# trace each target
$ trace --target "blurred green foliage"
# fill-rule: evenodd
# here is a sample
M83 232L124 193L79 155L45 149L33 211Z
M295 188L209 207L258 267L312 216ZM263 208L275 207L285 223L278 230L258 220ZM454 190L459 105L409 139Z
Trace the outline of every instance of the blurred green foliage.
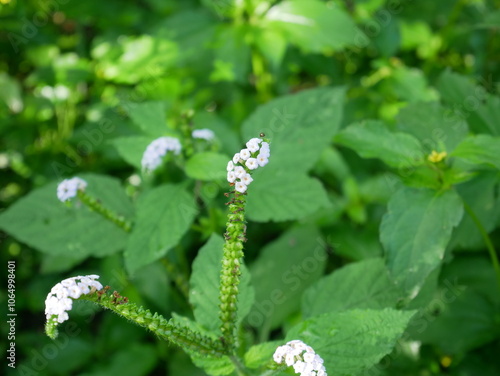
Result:
M370 372L383 375L498 375L500 295L482 235L472 219L455 206L459 194L495 242L499 244L500 91L500 4L494 0L344 0L246 0L40 1L0 0L0 209L18 208L19 215L4 210L0 241L2 265L16 259L17 369L7 371L20 375L203 375L186 354L132 325L81 302L72 313L73 330L69 324L55 343L43 334L45 294L63 277L94 272L120 293L169 317L175 312L192 317L191 308L164 262L177 264L181 276L189 276L196 253L214 232L222 235L225 211L219 167L223 156L233 155L247 139L265 131L275 144L269 169L258 172L248 204L249 222L246 258L257 298L252 313L260 313L272 286L280 289L280 276L297 261L284 251L295 249L295 258L315 249L317 237L326 239L329 259L295 288L262 326L257 325L243 341L251 350L245 356L248 365L262 363L260 353L276 346L250 347L254 342L278 339L303 318L325 312L350 324L333 302L326 311L310 303L323 298L330 285L349 280L346 267L360 296L375 299L357 308L378 309L400 305L382 277L373 275L385 248L387 263L408 292L418 291L408 307L420 309L397 348ZM173 239L161 239L170 251L143 261L138 253L148 241L146 232L127 245L125 235L112 226L105 228L91 214L73 218L55 199L55 185L63 178L87 172L100 193L109 192L101 200L124 215L134 215L133 203L143 188L136 185L142 152L151 140L163 134L186 134L186 113L193 111L192 127L213 129L219 142L211 151L192 145L195 156L186 163L185 174L196 183L176 192L172 185L153 188L142 209L167 194L198 208L188 218L177 213L172 202L160 222L168 226L174 215L182 216L183 227ZM415 260L423 256L424 263L408 264L397 255L408 242L416 222L425 229L410 250ZM168 163L166 172L149 182L183 183L185 177L176 164ZM434 150L455 158L452 166L432 165L425 159ZM86 235L65 230L73 220L90 229ZM339 301L348 300L348 288L330 291ZM79 247L68 253L66 244L80 235ZM410 267L420 270L419 278L406 279ZM433 195L442 188L456 187L442 196ZM325 326L313 321L311 331ZM388 206L393 216L383 218ZM38 239L31 230L39 225ZM2 287L2 308L7 305ZM324 270L328 275L315 284ZM2 345L7 334L2 325ZM404 321L400 313L391 319Z

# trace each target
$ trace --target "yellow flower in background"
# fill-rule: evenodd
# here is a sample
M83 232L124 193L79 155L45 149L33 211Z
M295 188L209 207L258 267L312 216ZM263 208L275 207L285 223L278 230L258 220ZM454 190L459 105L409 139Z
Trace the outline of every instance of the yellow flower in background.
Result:
M433 150L429 156L427 157L428 161L432 162L433 163L438 163L445 159L447 157L447 153L445 151L441 152L437 152Z

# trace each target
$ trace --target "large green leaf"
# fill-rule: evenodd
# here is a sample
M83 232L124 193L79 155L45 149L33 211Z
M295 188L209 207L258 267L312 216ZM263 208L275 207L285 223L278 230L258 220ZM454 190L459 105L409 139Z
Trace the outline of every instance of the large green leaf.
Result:
M472 131L479 133L488 133L496 136L500 136L500 98L487 92L488 89L493 89L495 84L492 79L491 75L478 84L474 83L469 77L460 75L446 70L440 77L437 84L442 100L451 107L443 120L447 123L458 123L466 120Z
M220 274L222 262L224 240L220 236L213 234L205 245L199 250L198 254L193 263L193 268L190 283L190 291L189 300L193 307L194 315L197 322L205 328L213 333L221 334L220 329L221 323L219 317L219 300ZM248 314L254 301L254 291L251 285L251 281L250 274L244 265L241 267L242 274L239 287L238 304L238 323Z
M425 149L426 153L434 151L446 151L450 154L468 133L468 128L467 123L463 120L450 121L447 116L447 110L436 102L431 102L425 103L420 102L416 103L411 103L400 111L397 117L397 129L401 131L412 135L418 139Z
M500 185L500 177L497 171L483 171L471 180L456 186L457 191L463 199L469 206L486 231L490 232L496 227L496 223L500 216L500 211L499 198L497 193ZM453 232L452 245L457 245L468 251L475 249L484 249L484 240L476 225L470 215L466 214L460 223Z
M399 168L414 167L422 164L424 160L424 152L421 144L416 138L409 134L394 132L390 131L383 122L375 120L369 120L360 123L356 123L349 126L343 130L335 137L335 141L354 150L361 156L365 158L379 158L391 167Z
M327 4L317 0L288 0L279 3L269 9L265 16L266 21L265 26L270 29L279 31L285 34L290 42L296 45L305 52L324 52L325 50L340 49L349 46L363 47L368 43L367 38L356 26L354 22L346 12L341 9L334 3Z
M251 220L263 222L271 220L274 221L282 221L298 219L302 218L329 204L328 198L322 185L318 180L311 178L304 174L298 174L294 172L279 171L265 166L262 171L257 171L254 175L254 180L248 190L249 192L247 210L248 216Z
M139 136L132 136L130 137L123 137L112 140L111 142L118 152L123 159L130 164L138 169L142 169L141 161L144 153L148 145L153 141L153 137Z
M249 46L245 39L246 37L246 27L233 24L220 24L214 45L215 49L215 55L214 70L210 78L215 81L236 81L242 83L247 83L250 71L251 51Z
M494 137L487 135L478 135L476 136L471 136L463 140L456 148L452 155L464 159L469 162L475 164L492 166L500 170L500 137Z
M383 259L379 258L373 258L348 265L319 280L304 293L302 300L302 310L305 318L331 312L340 312L355 308L370 309L392 308L396 306L400 293L390 278Z
M275 165L276 169L298 172L309 170L319 158L323 150L330 142L340 127L345 93L344 88L320 88L304 91L297 94L280 97L260 106L245 121L242 127L243 136L245 140L258 136L262 131L271 141L271 155L266 170Z
M71 254L77 254L82 258L90 255L99 257L111 254L124 248L128 237L123 230L97 213L93 212L73 198L73 207L68 207L59 201L56 196L57 182L53 182L28 194L0 214L0 228L28 245L45 253L54 255ZM81 173L80 177L88 182L86 192L100 201L102 205L118 214L130 219L133 215L133 208L131 203L117 179L99 175Z
M303 292L322 275L327 257L319 232L315 227L307 226L294 228L286 232L278 239L262 249L259 257L250 268L255 289L255 303L248 317L248 322L255 327L273 328L281 325L288 316L300 308L300 298Z
M384 216L381 224L380 237L386 252L388 268L399 287L411 298L416 296L424 283L427 276L435 269L440 266L453 229L461 220L463 213L462 201L455 191L435 192L431 190L404 187L395 193L389 202L387 212Z
M123 104L126 111L134 123L140 127L145 133L155 137L163 136L167 130L166 121L166 107L164 102L156 101L144 102L137 103L131 102L127 102Z
M281 341L272 341L258 344L251 347L247 351L244 356L245 365L249 368L254 369L268 364L278 346L282 345L284 343Z
M119 83L132 84L140 82L141 80L160 77L164 75L167 70L173 66L177 59L178 51L177 45L169 40L148 35L133 36L121 35L119 38L110 34L106 37L100 36L96 37L93 41L92 56L96 64L96 70L102 78ZM138 95L141 100L140 93L134 93L134 96Z
M128 271L132 273L139 268L153 262L166 254L171 248L175 246L190 227L197 213L194 197L179 185L168 184L153 189L140 198L137 203L137 219L125 251L125 264Z
M222 154L211 152L203 152L201 153L197 153L186 162L185 171L188 176L192 178L207 181L225 179L227 172L226 167L230 158Z
M390 353L395 346L397 341L403 333L414 311L398 311L387 308L383 310L358 309L342 312L324 314L302 322L291 329L286 336L287 340L300 339L313 348L324 360L324 364L328 373L333 373L340 376L357 374L376 364L382 357Z

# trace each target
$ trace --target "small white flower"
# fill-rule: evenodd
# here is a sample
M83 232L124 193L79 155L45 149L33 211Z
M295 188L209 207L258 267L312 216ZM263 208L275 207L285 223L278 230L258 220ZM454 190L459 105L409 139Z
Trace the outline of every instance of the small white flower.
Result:
M241 154L237 153L233 156L232 162L233 161L234 164L238 163L241 160L240 155Z
M288 366L292 366L295 362L295 356L293 354L289 353L288 352L285 356L285 362L287 365Z
M236 176L234 171L229 171L227 174L227 179L229 183L234 183L236 179Z
M234 163L231 161L229 161L227 165L227 168L226 168L228 172L231 171L235 170L234 169Z
M259 166L256 158L248 158L248 159L245 164L250 170L254 170L255 169Z
M262 141L262 139L258 138L254 138L250 139L247 143L247 148L249 143L250 143L259 145Z
M209 141L213 140L215 137L215 135L213 131L209 129L196 129L198 130L193 130L192 135L193 138L202 139Z
M293 367L295 371L295 373L302 373L302 372L304 369L306 364L305 363L301 361L298 361L293 364Z
M235 185L235 190L241 193L242 193L246 192L247 188L247 184L246 186L243 182L240 181L237 181Z
M263 142L260 148L260 152L259 153L268 157L270 156L270 148L268 143L267 142Z
M74 299L78 299L82 294L82 292L78 286L75 285L68 288L68 293L69 297L70 297Z
M238 153L240 154L240 158L243 160L247 160L251 155L249 150L247 149L243 149Z
M169 137L161 137L151 142L147 147L143 155L141 162L142 167L145 171L149 172L155 170L161 163L164 157L168 151L172 151L175 155L179 154L182 148L181 144L177 138Z
M246 185L248 186L253 180L253 179L250 174L246 173L245 175L241 177L241 181Z
M303 354L303 356L304 362L308 363L312 363L315 359L315 355L317 354L311 352L307 352Z
M298 373L302 376L327 376L325 368L323 365L323 359L315 353L313 349L300 340L293 340L284 345L277 348L273 356L274 361L280 365L283 361L283 356L285 359L286 366L293 366L295 373Z
M253 141L251 141L255 139L253 139L246 143L246 145L248 150L252 153L253 153L259 150L259 144L257 142Z
M86 181L77 177L72 178L63 180L58 186L57 189L57 196L60 201L64 202L74 197L76 197L78 190L84 191L87 186Z
M246 173L245 169L241 166L237 166L234 171L237 178L242 178Z
M55 285L48 294L45 303L45 312L47 320L51 320L56 315L55 319L59 324L65 321L69 318L67 311L71 310L73 299L78 299L81 295L89 293L91 291L90 286L99 290L103 288L102 284L95 280L100 277L96 275L92 275L88 276L80 276L66 279Z

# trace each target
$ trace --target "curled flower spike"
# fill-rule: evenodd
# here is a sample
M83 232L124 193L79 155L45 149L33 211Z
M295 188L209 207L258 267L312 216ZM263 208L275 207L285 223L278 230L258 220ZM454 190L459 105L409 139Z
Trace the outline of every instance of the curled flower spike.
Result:
M57 195L58 199L62 202L68 201L69 199L74 198L77 194L78 190L83 191L87 186L87 182L77 177L72 178L63 180L58 186L57 189Z
M233 156L232 160L228 162L227 169L228 172L227 177L228 182L234 185L237 192L242 193L246 192L248 186L253 180L250 176L249 172L267 164L270 153L269 143L260 138L251 138L246 144L246 148L241 150Z
M207 141L212 141L215 137L215 135L213 131L209 129L198 129L192 131L192 137L196 139L203 139Z
M147 147L143 155L141 162L142 168L146 171L152 171L156 169L161 163L163 158L168 151L172 151L175 155L179 154L182 148L181 144L177 138L169 137L161 137L151 142Z
M327 376L326 370L323 364L323 360L319 355L315 353L313 349L300 340L292 340L286 344L277 348L273 356L274 361L279 364L285 363L288 367L293 366L295 373L298 373L302 376Z
M55 338L57 335L57 325L69 319L68 313L72 308L73 299L77 299L84 295L92 293L103 288L102 284L95 280L100 277L97 275L90 275L86 276L79 276L66 279L55 285L48 294L45 303L45 312L47 321L46 326L46 332L51 338Z

